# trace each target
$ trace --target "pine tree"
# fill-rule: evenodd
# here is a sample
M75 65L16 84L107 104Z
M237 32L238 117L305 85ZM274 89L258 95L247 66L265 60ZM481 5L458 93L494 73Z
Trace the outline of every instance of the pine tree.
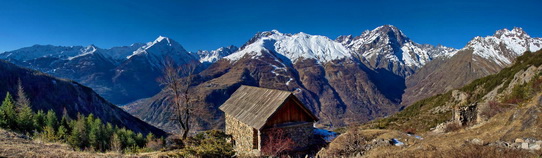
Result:
M88 134L90 146L94 148L94 149L101 150L101 135L102 123L100 119L99 118L92 120L92 117L89 116L88 119L90 128L89 129L89 136Z
M74 121L73 126L73 128L68 139L68 143L73 147L77 149L84 149L88 144L87 136L86 121L85 117L80 114L78 114L78 118L77 121Z
M137 133L136 137L135 135L135 140L138 147L144 147L146 143L145 137L144 137L142 133Z
M148 142L150 142L154 140L155 138L153 134L154 133L149 133L148 135L147 133L146 140Z
M64 143L67 140L68 136L68 132L67 128L63 125L60 125L58 129L57 136L58 139L63 141Z
M11 129L15 129L17 127L16 118L17 115L15 110L14 101L12 97L9 92L6 95L6 96L0 107L0 127Z
M63 114L63 115L59 124L59 126L63 126L65 129L67 134L70 133L71 133L71 131L70 120L71 120L67 113L67 111L64 107Z
M30 132L35 128L33 120L34 120L34 115L30 106L24 106L24 107L20 109L17 119L18 128L19 128L21 132Z
M56 134L54 128L53 128L50 126L46 126L43 128L43 132L41 133L41 137L46 140L51 141L58 141L59 139Z
M111 140L109 140L113 137L111 137L113 134L115 129L112 124L108 122L104 128L103 133L103 138L102 140L104 147L105 150L110 150L111 148Z
M49 110L46 115L45 126L51 127L54 131L58 126L58 120L56 114L53 110Z
M43 131L43 127L45 126L45 119L46 121L45 113L41 110L37 110L39 111L35 114L34 119L34 125L35 129L39 132Z

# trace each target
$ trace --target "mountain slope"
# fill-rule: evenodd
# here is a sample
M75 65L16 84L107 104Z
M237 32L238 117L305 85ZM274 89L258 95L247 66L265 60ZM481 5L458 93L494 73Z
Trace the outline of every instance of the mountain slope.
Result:
M520 28L515 28L512 30L505 29L497 31L493 36L483 37L476 37L468 43L466 47L460 50L452 57L448 59L436 60L429 63L415 74L406 79L407 88L403 97L403 105L407 106L420 99L436 94L443 93L452 89L458 88L475 79L496 73L505 67L510 65L512 61L526 51L539 51L542 47L542 38L532 38Z
M360 156L373 157L439 157L443 155L461 157L535 157L541 154L540 144L542 137L539 130L542 126L542 75L542 50L534 53L527 52L517 58L511 66L503 69L499 73L475 80L462 88L421 100L392 116L371 122L360 127L353 127L330 144L328 148L320 152L319 156L330 157ZM354 147L352 143L358 143Z
M119 47L115 47L108 49L102 49L92 45L85 47L78 46L70 47L37 45L7 52L0 54L0 59L5 59L15 64L47 73L55 76L74 80L92 88L103 97L115 104L125 104L143 98L150 97L160 91L160 87L156 81L161 72L162 66L167 55L179 65L193 64L199 65L197 59L190 54L178 43L166 37L159 36L155 41L142 44L137 43L129 46Z
M370 31L368 30L364 32L359 36L355 37L351 35L338 37L336 40L348 48L355 52L357 57L367 65L374 69L385 69L392 72L397 75L404 77L410 76L427 63L432 60L438 57L449 57L454 55L456 50L455 49L442 46L434 46L427 44L422 45L414 42L411 40L397 28L391 25L385 25L376 28Z
M218 127L223 126L222 115L217 109L241 84L247 85L292 91L314 113L322 120L319 124L331 128L368 121L372 119L390 114L398 110L397 101L389 99L379 91L379 87L371 82L372 74L377 73L368 68L358 60L351 57L351 52L341 44L323 36L310 35L303 33L293 34L284 34L274 30L273 31L258 33L236 52L219 60L197 75L197 81L190 90L195 98L202 98L198 105L205 106L214 117L207 126ZM167 123L170 115L166 99L163 94L159 94L154 97L126 107L127 111L148 122L168 130L175 129L172 125Z
M474 106L476 110L474 118L466 121L477 123L482 122L490 117L483 112L492 106L491 104L502 104L503 107L512 106L512 108L519 108L518 103L529 100L529 98L534 96L542 91L539 82L542 81L540 77L542 73L542 50L534 53L528 52L517 58L514 64L509 67L505 68L498 73L474 80L460 89L449 91L443 94L436 95L419 101L406 108L406 109L390 117L378 120L364 126L374 128L374 127L403 130L410 128L414 128L418 131L427 131L432 128L436 127L436 125L452 119L452 112L454 108L463 107Z
M160 135L165 135L163 131L144 122L139 119L134 117L112 104L108 102L97 94L91 89L72 81L55 78L39 72L19 67L6 61L0 60L0 69L2 72L0 75L1 82L0 83L0 97L5 97L7 91L16 95L16 86L19 79L21 80L23 87L30 99L33 110L47 110L51 109L60 115L65 108L71 118L76 118L78 113L86 115L92 114L105 122L109 122L115 125L128 128L136 132L147 133L151 132Z

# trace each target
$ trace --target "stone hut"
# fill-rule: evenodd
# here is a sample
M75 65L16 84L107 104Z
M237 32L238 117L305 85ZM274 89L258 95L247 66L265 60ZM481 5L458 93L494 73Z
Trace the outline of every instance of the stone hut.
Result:
M318 119L312 112L303 105L301 101L294 96L292 92L248 86L243 85L235 91L232 95L220 108L225 114L225 129L226 133L231 135L234 143L234 149L239 156L261 156L263 147L267 145L266 141L267 135L273 129L280 128L285 135L294 142L294 149L302 149L311 144L310 139L313 133L313 125Z

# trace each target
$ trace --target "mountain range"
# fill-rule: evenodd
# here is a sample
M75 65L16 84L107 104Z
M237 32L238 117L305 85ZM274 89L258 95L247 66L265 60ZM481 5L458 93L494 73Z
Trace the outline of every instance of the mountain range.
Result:
M118 105L128 104L124 109L143 120L167 131L173 131L176 127L169 120L171 114L168 99L156 81L159 76L166 58L171 58L178 66L193 65L197 67L196 74L192 78L196 80L191 86L190 93L213 117L201 125L200 129L223 127L223 115L216 109L241 85L247 85L293 91L308 108L321 119L317 126L333 128L366 122L380 117L384 117L399 111L417 100L463 86L470 81L496 72L513 63L515 58L527 51L538 51L541 47L542 39L530 37L520 28L498 30L493 36L483 37L476 37L461 49L415 43L397 28L391 25L385 25L364 32L358 36L340 36L334 40L324 36L303 33L289 34L275 30L257 33L241 47L230 46L211 51L188 52L178 43L171 39L161 36L151 42L107 49L102 49L92 45L87 47L77 46L70 47L37 45L0 54L0 57L18 65L41 71L55 76L71 79L90 87L105 98Z

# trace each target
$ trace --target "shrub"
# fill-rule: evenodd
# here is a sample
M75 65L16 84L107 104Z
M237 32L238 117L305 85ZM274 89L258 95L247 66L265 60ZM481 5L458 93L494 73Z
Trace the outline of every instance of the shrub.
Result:
M369 139L362 135L360 130L358 129L352 129L343 134L335 139L332 144L331 143L327 150L326 148L326 154L327 156L336 157L346 157L350 156L355 153L365 152L367 150L366 146L368 143Z
M511 106L506 104L502 104L496 101L489 101L488 104L489 105L485 108L481 109L480 114L487 117L488 118L490 118L494 116L499 113L501 113L511 108Z
M286 152L293 149L295 144L291 138L285 133L283 129L279 128L274 128L266 131L263 139L262 152L264 155L277 156Z
M462 128L461 124L459 122L453 121L455 122L450 122L446 124L444 130L445 132L449 132L456 131Z
M178 151L175 155L170 156L189 157L232 157L235 153L233 150L233 144L227 140L232 137L223 132L215 130L208 131L202 132L193 137L189 137L184 140L184 148Z

